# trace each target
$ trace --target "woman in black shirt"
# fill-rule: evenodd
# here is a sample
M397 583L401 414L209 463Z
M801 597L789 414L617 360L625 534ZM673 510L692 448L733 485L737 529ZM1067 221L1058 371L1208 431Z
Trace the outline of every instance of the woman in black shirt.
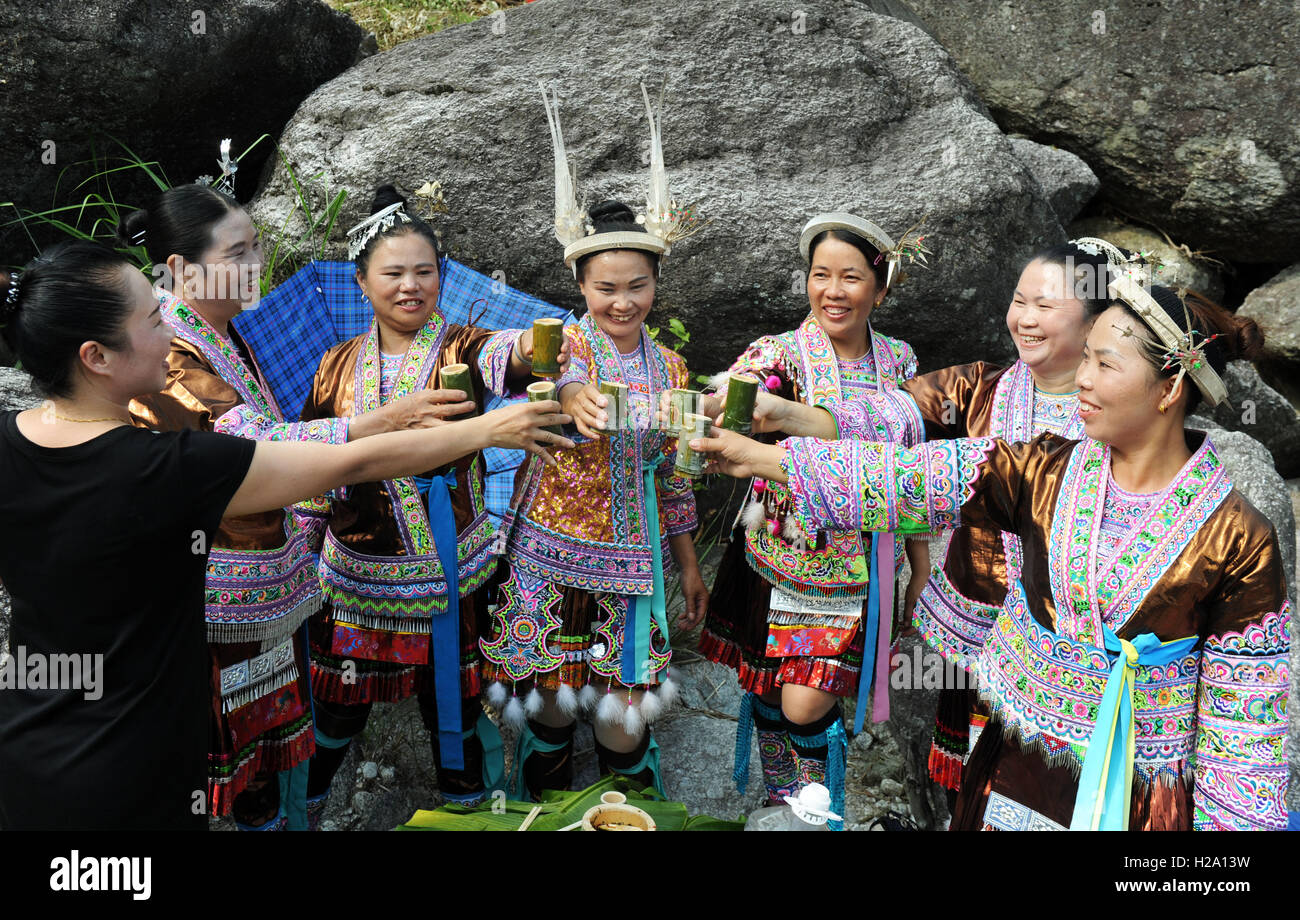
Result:
M6 337L47 399L42 408L0 414L0 579L13 597L10 649L0 660L0 829L203 829L206 825L207 665L202 603L207 546L222 517L278 508L344 484L412 475L489 446L522 448L548 457L544 445L573 445L542 428L567 421L554 402L518 405L440 427L382 434L341 445L249 441L205 431L156 433L130 425L129 400L164 387L171 336L148 281L117 254L95 243L71 242L54 247L11 281L0 311Z

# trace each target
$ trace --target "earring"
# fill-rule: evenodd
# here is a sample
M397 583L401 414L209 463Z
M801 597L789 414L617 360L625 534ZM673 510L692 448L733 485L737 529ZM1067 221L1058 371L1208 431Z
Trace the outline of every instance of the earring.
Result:
M1168 407L1167 404L1162 401L1158 406L1158 410L1162 415L1166 412Z

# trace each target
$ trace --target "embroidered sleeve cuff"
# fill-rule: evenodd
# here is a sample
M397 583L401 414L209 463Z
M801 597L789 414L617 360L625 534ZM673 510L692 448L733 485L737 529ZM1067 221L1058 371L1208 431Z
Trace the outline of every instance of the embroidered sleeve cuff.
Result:
M967 439L934 442L909 448L886 443L844 440L831 442L795 437L782 443L788 449L782 465L787 475L796 519L805 532L824 530L890 531L906 535L923 534L959 526L961 506L970 498L994 443L992 439Z
M242 403L221 416L214 424L215 431L252 440L269 441L307 441L334 444L346 444L350 419L336 418L319 419L305 422L285 423L255 411Z
M1287 601L1279 612L1269 614L1244 630L1208 638L1203 649L1198 697L1198 719L1194 827L1198 830L1283 830L1287 823L1286 796L1288 769L1283 750L1287 727L1286 707L1289 684L1289 635L1290 605Z
M521 333L520 329L508 329L497 332L490 336L481 349L478 358L479 368L485 387L494 394L505 396L521 392L508 389L507 377L511 358L517 340Z

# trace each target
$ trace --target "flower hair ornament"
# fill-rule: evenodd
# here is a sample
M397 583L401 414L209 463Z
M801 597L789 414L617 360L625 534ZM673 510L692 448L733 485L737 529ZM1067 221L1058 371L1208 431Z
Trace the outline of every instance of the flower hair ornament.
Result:
M209 175L202 175L195 180L195 184L209 186L234 198L234 177L238 167L238 158L230 157L231 139L227 138L220 142L220 159L218 163L221 172L215 179Z
M1150 353L1164 361L1162 370L1179 368L1173 384L1177 387L1185 375L1190 377L1211 407L1216 406L1227 399L1228 394L1222 380L1210 364L1205 352L1205 346L1220 336L1199 337L1200 333L1193 327L1191 315L1181 294L1187 330L1180 329L1143 286L1131 269L1121 269L1109 284L1110 295L1129 305L1155 334L1159 341L1153 341L1124 327L1121 334L1137 338Z
M644 231L617 230L597 233L589 221L586 210L578 205L576 174L569 163L559 116L558 94L548 95L544 84L541 89L553 146L555 177L555 236L564 247L563 259L577 277L577 261L585 255L612 249L637 249L665 257L670 253L672 245L692 235L708 223L700 221L694 207L680 204L670 196L662 148L659 122L651 105L648 94L643 83L641 87L650 133L650 170L645 212L636 216L636 223L645 227Z
M392 204L371 215L351 228L347 232L348 248L347 252L349 261L354 261L374 237L390 229L398 223L411 223L412 219L407 213L403 203L399 201Z
M847 212L827 212L814 217L806 223L800 235L799 248L805 262L810 261L810 246L813 239L822 232L832 230L844 230L863 238L879 251L874 265L883 260L887 261L886 288L906 280L906 276L901 270L905 259L908 264L917 263L928 268L926 256L933 253L923 243L925 236L916 234L925 218L904 232L897 243L875 223Z

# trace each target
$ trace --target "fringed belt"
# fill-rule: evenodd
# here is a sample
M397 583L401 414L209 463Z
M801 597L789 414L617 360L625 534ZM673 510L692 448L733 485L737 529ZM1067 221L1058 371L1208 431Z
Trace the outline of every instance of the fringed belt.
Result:
M1119 666L1108 651L1057 634L1037 623L1030 614L1021 583L1015 580L1010 587L1005 608L992 628L977 667L981 693L1010 733L1019 736L1020 744L1038 749L1049 763L1067 765L1079 772L1098 726L1114 712L1108 693L1117 697L1122 686L1126 698L1131 698L1132 762L1136 776L1145 782L1182 780L1194 748L1199 652L1192 652L1193 639L1169 644L1160 656L1139 648L1130 671L1117 682L1112 676ZM1115 640L1116 653L1122 645Z
M320 559L320 579L324 596L334 609L337 617L364 628L394 632L429 633L431 616L447 611L447 585L437 553L402 556L376 556L355 552L339 541L332 531L326 531ZM459 596L466 596L486 582L495 567L496 558L491 551L487 530L480 546L473 546L474 540L459 540L460 565L457 577Z
M295 532L281 548L273 550L238 550L214 547L209 554L205 587L205 617L208 641L216 643L269 642L285 638L320 607L321 599L312 552L304 536Z
M939 651L946 660L969 671L975 667L993 625L1003 608L1001 604L989 605L970 599L957 590L940 566L935 566L916 604L914 618L927 643Z
M220 673L220 693L223 712L229 712L296 681L298 677L298 670L294 653L294 638L291 636L278 643L274 648L254 657L223 668Z

